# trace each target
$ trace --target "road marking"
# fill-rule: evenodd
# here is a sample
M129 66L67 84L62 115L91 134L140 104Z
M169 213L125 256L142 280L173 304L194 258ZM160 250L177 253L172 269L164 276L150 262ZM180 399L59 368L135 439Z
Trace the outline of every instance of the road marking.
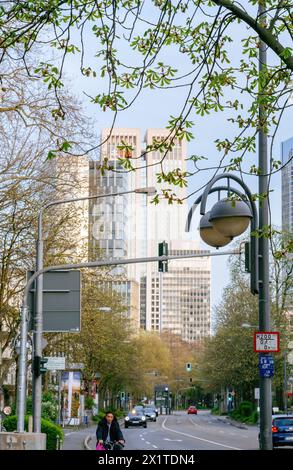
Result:
M153 447L153 448L157 449L158 447L156 445L152 445Z
M162 424L163 429L179 434L184 435L191 438L217 445L223 447L232 449L237 450L241 450L240 448L234 447L228 445L217 443L217 442L201 438L185 433L177 431L174 430L165 426L165 422L166 422L168 418L165 418L165 419Z
M144 440L146 439L142 437L141 436L141 440L145 441Z
M150 442L149 441L145 441L146 443L146 444L150 445Z
M174 439L164 438L165 441L176 442L182 442L182 439Z

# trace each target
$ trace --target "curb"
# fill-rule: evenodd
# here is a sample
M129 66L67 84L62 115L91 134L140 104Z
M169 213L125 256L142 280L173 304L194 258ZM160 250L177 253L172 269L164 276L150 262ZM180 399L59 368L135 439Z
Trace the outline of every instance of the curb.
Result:
M228 417L223 418L217 417L218 422L219 421L226 422L226 423L238 428L243 429L248 429L248 427L242 423L238 423L237 421L234 421Z
M89 444L92 439L91 435L86 435L88 436L84 439L84 443L83 443L85 450L94 450L89 447Z

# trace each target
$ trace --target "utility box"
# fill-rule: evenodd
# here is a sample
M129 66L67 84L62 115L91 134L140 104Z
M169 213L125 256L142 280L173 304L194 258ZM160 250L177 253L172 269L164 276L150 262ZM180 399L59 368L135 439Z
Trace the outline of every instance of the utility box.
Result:
M46 433L35 433L23 432L19 433L15 432L0 432L0 451L5 450L46 450Z

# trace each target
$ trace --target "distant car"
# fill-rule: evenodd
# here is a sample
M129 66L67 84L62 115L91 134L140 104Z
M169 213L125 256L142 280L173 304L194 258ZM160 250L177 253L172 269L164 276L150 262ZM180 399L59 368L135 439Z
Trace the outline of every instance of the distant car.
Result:
M272 430L273 448L280 446L293 446L293 415L283 414L278 415L272 415Z
M190 414L197 414L197 408L194 406L189 406L187 410L187 413Z
M147 420L156 421L157 414L156 413L156 409L151 407L145 407L144 409L144 413L146 417Z
M142 405L135 405L133 409L133 410L142 412L142 414L144 410L144 406Z
M128 428L130 426L142 426L145 428L147 427L146 416L140 411L133 410L132 412L128 413L124 420L124 424L125 428Z

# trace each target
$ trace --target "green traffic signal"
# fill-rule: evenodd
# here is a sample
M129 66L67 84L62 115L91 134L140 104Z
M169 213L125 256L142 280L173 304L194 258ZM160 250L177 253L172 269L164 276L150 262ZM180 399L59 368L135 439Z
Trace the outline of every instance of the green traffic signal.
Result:
M33 365L34 373L36 376L40 376L42 374L46 373L48 369L45 366L45 365L48 361L48 359L43 357L37 356L34 357Z

